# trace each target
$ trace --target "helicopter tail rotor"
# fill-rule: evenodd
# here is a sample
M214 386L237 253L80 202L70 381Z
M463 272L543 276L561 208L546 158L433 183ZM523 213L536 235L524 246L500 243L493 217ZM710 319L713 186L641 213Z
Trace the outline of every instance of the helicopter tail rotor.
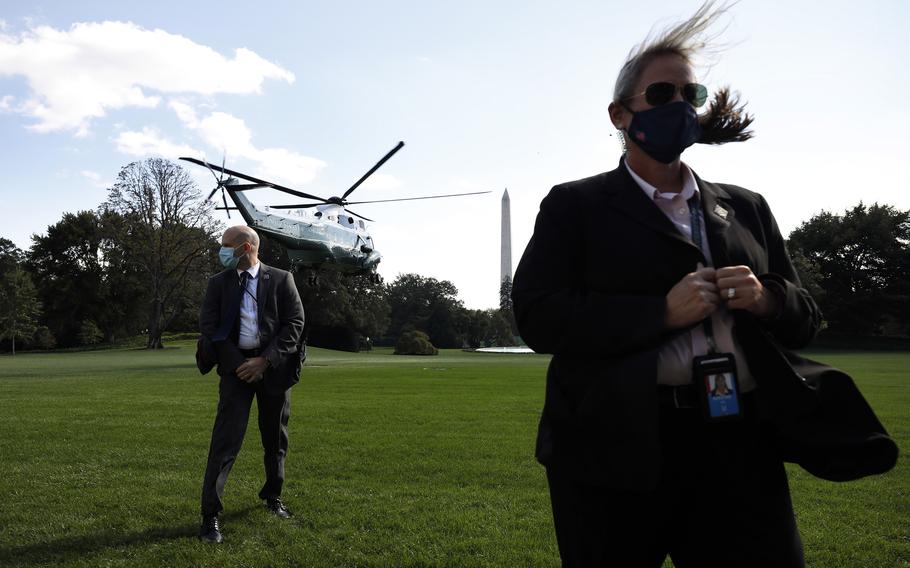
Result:
M225 211L230 220L230 209L237 209L229 207L225 193L225 188L224 167L226 160L226 154L224 154L221 169L221 175L216 175L214 170L210 164L204 158L201 162L212 174L215 179L216 185L208 195L206 200L211 200L220 188L224 208L216 207L216 209Z

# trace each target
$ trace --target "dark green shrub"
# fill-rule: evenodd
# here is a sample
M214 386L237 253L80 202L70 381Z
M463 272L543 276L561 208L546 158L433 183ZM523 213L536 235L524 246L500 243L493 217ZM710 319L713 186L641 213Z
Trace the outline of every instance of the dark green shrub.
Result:
M399 338L394 353L400 355L438 355L438 350L430 341L429 336L425 333L417 330L403 332Z

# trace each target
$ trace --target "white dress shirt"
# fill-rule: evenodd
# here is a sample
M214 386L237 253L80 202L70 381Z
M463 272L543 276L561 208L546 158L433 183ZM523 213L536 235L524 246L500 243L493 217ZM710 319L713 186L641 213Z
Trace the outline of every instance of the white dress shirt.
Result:
M240 310L240 322L238 348L243 349L254 349L260 347L258 319L258 308L256 300L258 288L258 279L260 264L259 262L245 270L248 274L246 286L246 291L242 295ZM237 272L239 277L245 271L238 268Z
M708 354L708 345L703 325L698 325L689 331L681 333L664 343L660 348L658 361L657 384L676 385L688 384L692 382L692 361L695 356ZM636 174L628 164L624 161L626 167L631 176L648 197L687 239L692 240L692 233L689 200L699 192L695 178L691 171L685 164L681 164L683 188L679 193L663 193ZM719 352L734 353L737 366L737 374L741 392L751 391L756 386L747 366L744 353L732 333L734 322L733 315L723 303L711 316L715 341ZM701 224L701 242L705 244L703 252L709 266L713 266L713 260L708 242L705 223Z

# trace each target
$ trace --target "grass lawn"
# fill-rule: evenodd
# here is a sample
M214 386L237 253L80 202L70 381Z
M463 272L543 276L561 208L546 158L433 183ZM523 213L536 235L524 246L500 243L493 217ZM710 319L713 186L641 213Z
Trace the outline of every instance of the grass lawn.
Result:
M263 478L254 406L245 446L227 483L223 546L207 546L196 541L200 486L217 399L217 377L197 374L190 342L178 342L164 351L121 350L0 357L0 565L41 566L558 566L544 471L532 458L547 356L473 354L445 350L437 357L399 357L382 350L366 355L312 349L301 384L293 389L285 498L296 517L286 522L268 515L256 497ZM790 466L791 487L810 567L910 567L910 468L904 455L896 469L884 476L843 484L826 483ZM909 354L823 353L814 356L851 373L902 449L910 442Z

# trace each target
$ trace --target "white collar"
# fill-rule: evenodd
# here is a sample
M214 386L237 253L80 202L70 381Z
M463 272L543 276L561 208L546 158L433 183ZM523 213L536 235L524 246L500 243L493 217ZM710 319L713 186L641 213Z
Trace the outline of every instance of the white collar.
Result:
M245 270L237 269L238 276L242 275L243 271L249 273L250 278L257 279L261 264L258 260L256 264Z
M624 165L634 180L650 199L655 202L657 199L672 200L678 196L687 201L699 192L694 175L689 167L685 164L681 163L683 187L681 193L663 193L639 176L629 165L627 160L623 160Z

